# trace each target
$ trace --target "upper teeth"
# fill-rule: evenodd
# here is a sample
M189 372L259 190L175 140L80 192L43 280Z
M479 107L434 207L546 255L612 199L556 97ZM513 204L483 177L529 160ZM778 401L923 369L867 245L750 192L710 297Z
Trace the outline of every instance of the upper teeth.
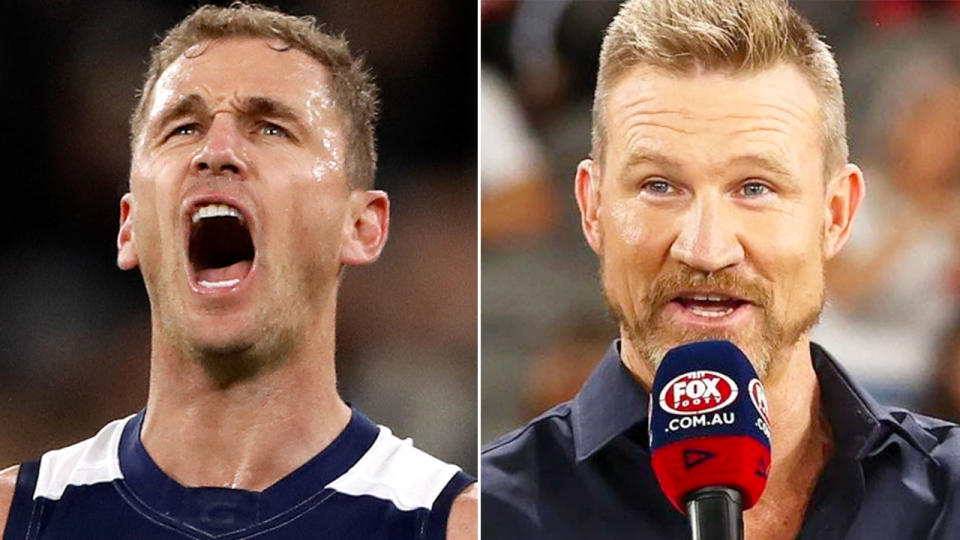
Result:
M233 217L242 220L242 216L238 210L231 206L223 204L209 204L204 206L197 208L192 216L192 223L196 223L201 219L216 217Z
M691 297L694 301L707 301L716 302L725 301L729 300L729 297L714 295L695 295Z

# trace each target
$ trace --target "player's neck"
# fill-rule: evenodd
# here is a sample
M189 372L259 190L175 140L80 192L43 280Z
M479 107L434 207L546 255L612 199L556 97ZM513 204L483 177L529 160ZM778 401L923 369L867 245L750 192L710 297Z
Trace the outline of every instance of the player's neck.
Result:
M349 422L351 411L337 394L333 358L333 331L328 335L305 339L283 362L273 368L224 385L196 362L185 358L155 340L152 353L150 393L141 438L148 453L165 473L186 486L217 486L259 491L265 489L297 468L330 444ZM188 460L184 448L191 448Z

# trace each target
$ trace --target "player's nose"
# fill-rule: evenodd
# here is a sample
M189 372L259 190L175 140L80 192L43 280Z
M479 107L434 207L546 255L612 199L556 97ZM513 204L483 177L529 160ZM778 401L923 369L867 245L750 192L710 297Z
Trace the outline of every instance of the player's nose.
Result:
M244 139L235 119L231 115L224 114L215 116L205 136L204 143L193 158L191 164L192 169L201 174L219 175L230 174L244 178L248 169L244 149Z
M744 251L737 234L736 221L732 217L723 215L724 210L722 196L715 194L707 194L696 198L681 218L680 229L676 238L671 246L670 255L674 259L695 270L707 273L715 272L742 262L744 258Z

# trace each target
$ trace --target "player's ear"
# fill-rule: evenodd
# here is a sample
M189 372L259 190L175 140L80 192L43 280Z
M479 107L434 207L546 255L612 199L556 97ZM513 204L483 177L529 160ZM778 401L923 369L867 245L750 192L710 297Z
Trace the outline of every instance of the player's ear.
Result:
M344 225L345 240L341 250L340 260L342 264L351 265L362 265L371 263L377 260L387 239L389 226L389 198L385 192L377 190L355 190L350 194L347 221Z
M600 200L598 172L594 161L588 158L581 161L578 165L575 181L575 196L580 212L582 230L586 240L595 253L600 253L602 248L602 236L598 218Z
M120 205L120 223L117 241L117 266L124 270L129 270L137 267L139 263L138 256L136 252L134 237L133 215L134 209L134 200L131 193L127 193L121 198Z
M836 255L847 241L850 235L854 218L865 193L865 185L862 172L855 164L847 164L828 182L826 190L825 205L825 226L823 247L825 257L829 259Z

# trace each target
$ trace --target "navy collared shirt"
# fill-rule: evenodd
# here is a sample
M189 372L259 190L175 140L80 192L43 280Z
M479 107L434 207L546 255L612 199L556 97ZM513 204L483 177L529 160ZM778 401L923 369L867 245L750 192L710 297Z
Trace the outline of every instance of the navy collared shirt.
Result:
M620 362L619 341L614 343L574 400L554 407L522 428L494 441L482 451L482 533L484 539L682 539L690 537L686 519L672 507L659 488L651 468L647 436L648 395ZM863 391L823 349L814 344L810 349L820 386L821 399L834 435L834 454L823 469L807 509L798 539L809 540L850 539L960 539L960 426L879 404Z

